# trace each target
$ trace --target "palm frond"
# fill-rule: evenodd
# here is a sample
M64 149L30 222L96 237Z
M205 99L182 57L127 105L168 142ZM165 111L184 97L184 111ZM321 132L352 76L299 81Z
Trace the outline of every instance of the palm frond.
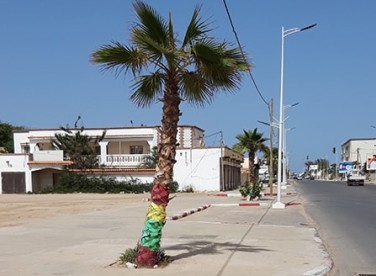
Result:
M211 103L215 95L212 85L207 79L202 76L199 72L186 71L181 75L180 84L179 82L180 89L180 96L191 104L196 105L202 106L207 103L207 105Z
M152 40L153 40L162 45L167 46L168 44L168 36L167 32L168 28L168 25L164 19L158 14L156 10L149 5L144 3L140 1L136 1L133 5L140 23L137 23L136 28L138 29Z
M237 48L226 50L228 46L226 43L219 43L209 39L207 39L196 43L191 47L194 54L195 64L200 72L213 83L213 87L216 87L231 91L239 86L241 78L241 73L245 68L246 61L241 62L238 58L242 55L236 52L239 50Z
M163 76L158 72L152 73L154 74L140 76L136 82L134 83L133 88L135 92L131 95L130 99L139 107L145 107L150 106L150 104L154 102L163 92L163 81L164 83Z
M193 40L195 41L200 39L206 34L212 30L208 28L210 27L209 26L208 22L202 20L199 16L200 10L201 10L201 6L196 6L193 13L191 20L186 31L184 39L182 44L182 48L183 48L190 44Z
M142 68L147 65L148 60L144 53L138 49L125 46L118 42L112 42L112 44L108 44L103 46L98 50L91 54L91 62L94 63L101 64L104 70L114 70L117 75L122 71L126 74L130 68L133 74L134 75L142 70Z

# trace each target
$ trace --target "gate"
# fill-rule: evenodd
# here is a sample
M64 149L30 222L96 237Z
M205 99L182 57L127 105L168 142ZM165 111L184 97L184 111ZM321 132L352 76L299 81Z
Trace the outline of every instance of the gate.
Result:
M1 173L2 179L2 193L5 194L24 193L26 192L25 177L25 173L23 172L3 172Z

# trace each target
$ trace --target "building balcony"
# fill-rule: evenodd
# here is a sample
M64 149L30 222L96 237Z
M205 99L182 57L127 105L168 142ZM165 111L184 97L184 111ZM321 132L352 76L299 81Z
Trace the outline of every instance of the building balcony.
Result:
M142 164L145 158L149 156L151 156L147 154L113 154L109 155L106 155L104 163L101 156L98 156L99 163L106 166L113 167L136 167Z

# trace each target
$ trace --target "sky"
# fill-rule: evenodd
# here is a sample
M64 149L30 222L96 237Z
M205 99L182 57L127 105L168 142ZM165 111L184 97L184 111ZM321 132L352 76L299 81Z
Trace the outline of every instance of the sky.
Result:
M374 113L376 102L375 90L376 82L376 1L370 0L329 0L306 1L298 0L241 1L227 0L227 6L240 42L253 67L251 73L260 93L268 103L273 98L275 122L279 119L281 68L282 29L302 28L312 24L318 24L314 28L285 37L283 103L285 110L286 139L289 169L301 173L308 158L313 161L320 158L328 159L332 163L340 159L340 146L350 138L376 138L376 119ZM55 128L68 125L73 126L78 116L82 116L80 124L87 128L116 127L145 125L150 126L161 125L161 104L157 103L146 109L137 108L129 99L133 77L125 75L116 76L110 72L103 72L99 66L90 63L90 54L111 41L118 41L128 45L129 29L136 20L131 0L88 1L59 0L0 0L0 121L29 128ZM236 135L255 128L269 138L269 127L257 122L269 122L268 106L259 95L249 74L244 74L239 89L232 94L219 93L212 103L202 108L182 103L181 108L182 114L179 124L195 125L205 130L207 145L218 145L222 135L225 144L230 147L237 142ZM222 0L191 1L157 0L144 1L154 7L165 20L171 13L175 31L182 38L196 5L202 5L201 16L211 22L213 36L220 41L225 40L238 46ZM273 136L273 141L278 142L278 136ZM295 103L300 103L290 108L286 107ZM331 151L336 147L336 155Z

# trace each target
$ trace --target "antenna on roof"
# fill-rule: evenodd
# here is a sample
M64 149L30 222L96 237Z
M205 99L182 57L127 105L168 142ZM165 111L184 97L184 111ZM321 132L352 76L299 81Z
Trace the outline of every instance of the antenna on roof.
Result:
M79 114L75 122L74 127L75 128L77 128L78 121L82 118L81 117Z

